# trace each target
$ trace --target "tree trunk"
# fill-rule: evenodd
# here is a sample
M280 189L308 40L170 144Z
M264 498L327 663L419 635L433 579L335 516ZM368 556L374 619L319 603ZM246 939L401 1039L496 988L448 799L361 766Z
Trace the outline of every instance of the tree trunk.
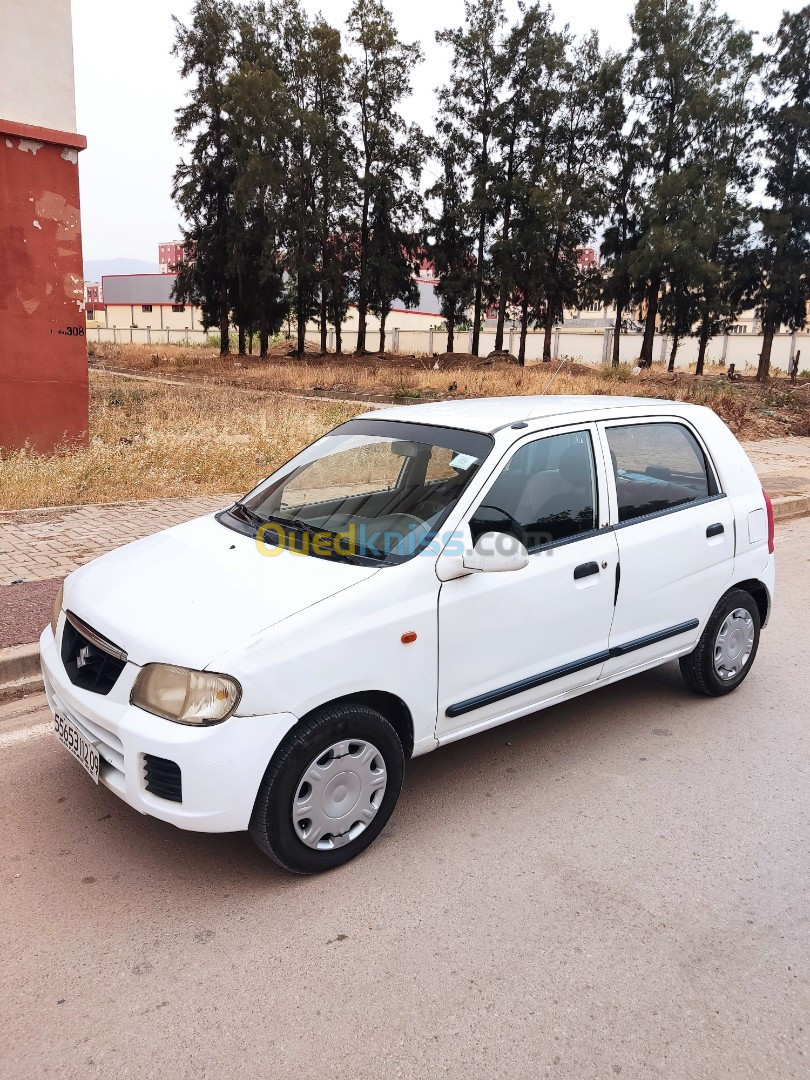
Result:
M699 338L699 347L695 374L699 376L703 376L706 350L709 336L709 328L708 319L704 317L701 327Z
M503 209L503 219L501 235L501 242L502 260L506 260L511 224L511 215L512 203L510 191L514 172L514 139L509 148L506 181L507 193ZM504 332L506 309L511 288L511 275L502 261L500 280L498 313L494 349L500 352L503 348Z
M528 312L528 298L524 296L521 305L521 315L520 338L518 356L518 361L521 366L525 366L526 343L529 317Z
M267 358L268 353L269 337L268 327L266 315L263 313L260 319L259 341L260 343L260 358Z
M447 318L447 340L446 351L449 353L453 353L454 347L455 317Z
M678 333L673 333L673 341L668 363L667 371L671 373L674 372L675 365L675 361L680 339Z
M254 335L253 329L248 334L248 353L251 357L253 355Z
M220 356L226 356L230 354L229 337L229 320L227 286L224 281L220 288L220 317L219 321L220 341Z
M548 304L545 317L544 324L543 362L550 362L551 358L551 347L552 333L554 322L553 309L550 303Z
M244 326L240 324L238 328L238 352L240 356L246 355L246 332Z
M759 361L757 374L756 378L758 382L763 382L768 379L770 366L772 347L776 327L773 321L766 322L768 323L763 322L763 346Z
M297 330L297 356L303 357L305 350L306 316L305 312L303 292L301 288L297 289L296 306Z
M661 281L660 274L655 274L650 281L647 294L647 309L643 341L639 359L641 367L651 367L655 331Z
M335 324L335 338L336 356L342 356L342 330L340 322L336 319Z
M367 166L365 178L362 210L360 243L361 249L358 282L358 334L356 350L358 354L364 353L366 348L366 324L368 308L368 253L369 231L369 211L370 197L369 193L370 175Z
M328 314L328 303L325 289L322 285L321 291L320 314L320 343L321 353L325 354L327 350Z
M612 346L612 367L618 367L620 362L620 340L622 321L622 315L623 307L617 303L617 311Z
M471 351L473 355L478 356L480 332L483 288L484 260L484 250L486 230L486 216L483 212L480 217L477 254L473 324Z
M379 353L383 355L385 350L386 330L386 321L387 315L383 312L380 319L379 338Z

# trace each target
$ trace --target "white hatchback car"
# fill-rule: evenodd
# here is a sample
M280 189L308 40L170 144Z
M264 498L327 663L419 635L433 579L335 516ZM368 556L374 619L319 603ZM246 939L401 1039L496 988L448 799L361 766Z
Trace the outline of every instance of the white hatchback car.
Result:
M383 828L398 801L405 759L678 657L688 686L712 696L737 688L751 669L775 589L771 506L742 447L709 409L665 400L557 396L462 401L382 410L346 422L304 450L232 507L112 551L69 576L40 642L44 679L58 737L91 774L136 809L186 829L215 832L246 830L277 863L305 874L333 868L364 850Z

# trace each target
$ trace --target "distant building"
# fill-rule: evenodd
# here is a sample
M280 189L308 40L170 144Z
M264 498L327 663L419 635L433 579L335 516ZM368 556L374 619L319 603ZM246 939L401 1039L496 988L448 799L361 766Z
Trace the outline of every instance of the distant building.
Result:
M12 448L26 445L45 453L64 443L87 443L88 393L78 167L78 154L87 142L76 130L71 13L70 0L0 0L0 289L0 446Z
M187 261L185 248L183 242L177 241L159 244L159 257L158 259L160 274L170 274L174 273L176 267Z
M596 250L592 247L584 247L578 250L578 262L580 270L587 270L595 266L599 265L599 262Z
M203 330L201 309L189 304L179 303L171 295L177 275L160 273L158 274L106 275L102 278L102 291L104 302L97 321L103 326L114 328L139 328L157 330Z

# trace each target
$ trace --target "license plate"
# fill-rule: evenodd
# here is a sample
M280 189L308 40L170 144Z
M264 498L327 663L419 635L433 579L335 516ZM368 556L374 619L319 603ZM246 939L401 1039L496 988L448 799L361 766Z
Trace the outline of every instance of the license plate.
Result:
M54 716L54 730L60 741L65 747L79 762L98 785L99 780L99 755L93 746L70 720L57 713Z

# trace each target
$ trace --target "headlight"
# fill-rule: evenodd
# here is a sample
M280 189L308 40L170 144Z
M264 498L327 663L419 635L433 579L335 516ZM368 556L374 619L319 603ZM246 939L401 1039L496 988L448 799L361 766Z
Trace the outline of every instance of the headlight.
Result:
M203 726L222 722L234 712L241 697L241 687L237 681L226 675L192 670L177 666L152 663L144 666L136 679L130 698L132 704L154 714L178 723Z
M54 601L51 617L50 625L55 638L56 635L57 627L62 608L63 600L63 583L59 588L58 592Z

